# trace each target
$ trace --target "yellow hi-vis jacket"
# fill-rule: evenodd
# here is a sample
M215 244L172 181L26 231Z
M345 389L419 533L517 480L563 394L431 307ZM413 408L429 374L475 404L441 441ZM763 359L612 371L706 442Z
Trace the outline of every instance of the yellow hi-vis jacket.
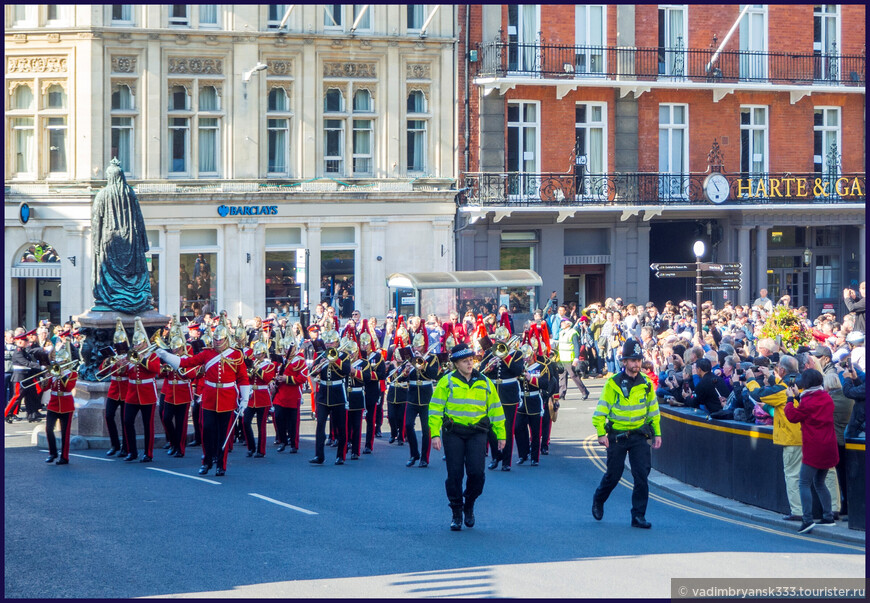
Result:
M652 383L647 376L640 372L643 381L633 386L628 392L624 392L617 384L616 379L622 373L617 373L606 382L591 421L599 437L606 435L605 422L609 420L614 430L627 431L638 429L650 423L656 436L661 436L659 407Z
M493 432L498 440L506 440L505 418L496 387L487 377L475 370L471 374L470 382L466 382L457 371L452 371L441 378L435 387L429 406L429 427L433 436L439 436L444 418L448 417L460 425L471 426L478 423L486 417L490 420Z

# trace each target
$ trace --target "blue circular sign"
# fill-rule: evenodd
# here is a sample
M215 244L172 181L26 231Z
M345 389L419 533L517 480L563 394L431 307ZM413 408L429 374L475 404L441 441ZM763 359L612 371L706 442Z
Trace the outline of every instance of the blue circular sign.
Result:
M29 220L32 215L31 209L28 203L22 202L19 206L19 219L22 224L27 224Z

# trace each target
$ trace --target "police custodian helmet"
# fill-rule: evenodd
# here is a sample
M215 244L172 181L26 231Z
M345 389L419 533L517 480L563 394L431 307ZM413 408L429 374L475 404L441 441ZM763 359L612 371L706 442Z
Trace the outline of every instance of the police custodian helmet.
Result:
M622 352L622 359L643 359L643 353L641 343L633 339L628 339L624 344Z

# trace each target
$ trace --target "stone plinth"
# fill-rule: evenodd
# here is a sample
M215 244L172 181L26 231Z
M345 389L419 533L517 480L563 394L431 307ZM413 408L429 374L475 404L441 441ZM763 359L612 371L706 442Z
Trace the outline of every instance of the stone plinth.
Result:
M89 443L90 448L110 447L110 440L105 418L106 395L109 389L109 382L94 382L78 381L73 392L76 410L73 415L71 434L85 438ZM156 404L153 419L154 423L155 445L165 442L165 433L157 415ZM137 439L141 442L144 432L142 414L138 412L136 420ZM115 416L115 422L120 436L123 430L122 417L119 409ZM162 385L162 379L157 384L158 392Z

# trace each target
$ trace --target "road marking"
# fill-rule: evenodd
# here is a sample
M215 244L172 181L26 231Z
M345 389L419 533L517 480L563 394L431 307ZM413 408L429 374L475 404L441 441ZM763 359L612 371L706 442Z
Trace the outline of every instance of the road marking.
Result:
M103 458L86 455L79 454L75 453L69 453L69 456L72 456L94 460L112 462L116 459L107 458ZM40 452L44 452L46 453L50 452L49 450L41 449Z
M176 472L159 468L153 467L148 467L147 469L161 472L177 476L183 477L217 485L221 485L221 482L199 477Z
M318 515L318 513L282 502L259 494L253 493L249 493L249 495L272 503L281 506L306 514L311 515Z
M819 544L824 544L863 552L866 548L834 541L824 540L791 533L747 522L752 520L738 520L706 511L699 510L665 498L659 495L650 493L650 498L672 507L706 517L768 533ZM593 464L603 472L606 472L606 463L598 456L593 443L597 444L597 436L590 436L583 441L583 445L590 457L594 457ZM619 483L629 489L633 489L633 484L622 477Z

